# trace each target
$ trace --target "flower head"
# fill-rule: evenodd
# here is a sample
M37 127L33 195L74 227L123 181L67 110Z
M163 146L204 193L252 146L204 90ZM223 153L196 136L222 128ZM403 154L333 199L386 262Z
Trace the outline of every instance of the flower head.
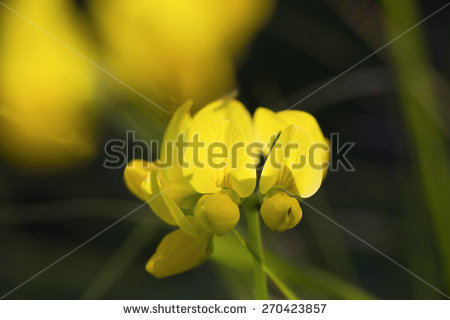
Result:
M240 207L244 199L253 195L257 182L256 167L261 155L250 152L252 143L259 143L258 150L268 155L262 171L259 183L260 193L264 195L260 211L264 223L273 231L281 232L296 226L302 218L302 211L296 197L306 198L313 195L321 185L326 169L324 165L328 158L328 143L312 115L299 111L275 113L267 109L258 108L253 121L249 113L241 103L232 99L220 99L209 104L191 117L190 110L192 103L188 102L179 108L169 123L164 136L160 159L151 163L140 160L131 161L125 171L125 182L130 191L143 201L148 201L151 208L160 219L179 228L165 236L146 265L146 270L157 277L165 277L194 268L206 260L212 249L211 240L214 235L222 235L236 227L240 218ZM268 142L270 147L261 149L260 142ZM321 148L315 149L316 144L320 144Z
M130 191L143 201L148 201L151 208L161 220L171 225L178 226L178 230L166 235L147 264L146 270L157 277L165 277L185 271L195 267L206 260L211 250L211 239L213 234L222 235L235 227L240 218L239 205L241 199L252 194L256 184L256 172L254 167L250 166L255 161L245 153L248 138L253 139L251 116L242 104L232 99L222 99L209 104L192 118L189 111L192 104L188 102L179 108L172 118L165 132L159 161L149 162L141 160L134 160L127 165L124 176L126 184ZM214 145L219 145L227 150L217 160L211 159L211 149L214 153ZM240 146L240 150L233 148L236 144ZM195 141L198 147L191 147Z

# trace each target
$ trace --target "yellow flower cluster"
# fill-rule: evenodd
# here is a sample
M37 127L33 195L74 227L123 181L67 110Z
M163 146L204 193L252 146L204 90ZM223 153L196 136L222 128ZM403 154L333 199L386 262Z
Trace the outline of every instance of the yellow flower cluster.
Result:
M312 115L301 111L284 111L275 113L265 108L257 108L253 118L241 102L231 99L222 99L210 103L191 117L190 110L192 103L186 103L177 110L167 128L164 137L159 160L150 163L142 160L133 160L126 167L124 175L127 188L143 201L147 201L155 214L165 222L180 228L165 236L146 265L146 270L157 277L165 277L183 272L199 265L207 259L212 249L211 242L213 235L222 235L235 227L240 219L240 207L245 199L253 195L261 200L261 216L267 227L280 232L294 227L301 221L302 213L297 197L305 198L312 196L318 189L326 172L329 156L329 142L323 135L318 123ZM259 180L259 191L257 185L259 166L263 168ZM186 140L180 149L180 137Z

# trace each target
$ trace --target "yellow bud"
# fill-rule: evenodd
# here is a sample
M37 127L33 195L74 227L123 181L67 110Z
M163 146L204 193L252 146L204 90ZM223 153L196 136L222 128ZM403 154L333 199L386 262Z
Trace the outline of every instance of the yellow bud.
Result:
M145 269L159 279L181 273L196 267L203 263L208 257L212 249L211 234L200 230L198 233L198 237L194 238L186 234L180 229L179 229L166 235L159 244L155 252L146 265Z
M288 196L285 192L279 192L265 198L260 210L262 218L267 227L274 231L281 232L294 227L299 223L302 217L302 211L296 198Z
M207 194L202 196L198 201L194 211L194 215L200 225L205 231L216 234L221 235L233 229L239 221L240 215L238 206L230 197L230 196L224 193L217 193L215 194Z

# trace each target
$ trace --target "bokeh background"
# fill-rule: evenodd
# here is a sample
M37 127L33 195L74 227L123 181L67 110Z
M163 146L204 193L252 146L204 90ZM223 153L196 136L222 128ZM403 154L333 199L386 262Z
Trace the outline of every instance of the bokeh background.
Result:
M356 143L348 155L355 172L330 172L320 191L307 202L448 295L450 289L450 173L449 168L450 8L446 8L355 67L348 69L447 3L439 0L307 0L151 1L13 0L0 2L0 287L3 295L141 204L127 191L122 179L123 169L104 169L104 143L110 139L125 138L125 131L132 129L143 139L160 139L172 112L187 99L193 99L197 108L238 88L239 98L252 112L258 105L280 111L303 99L297 108L314 114L326 135L338 133L341 141ZM146 206L6 297L16 299L247 299L252 297L251 261L231 234L217 239L212 259L195 270L159 281L145 272L144 265L169 227L160 223ZM262 227L267 260L300 298L355 299L439 299L445 297L312 210L303 205L303 220L297 228L277 235ZM276 288L269 284L271 298L283 298ZM309 94L340 74L337 79L313 95ZM171 113L162 112L155 104L163 106Z

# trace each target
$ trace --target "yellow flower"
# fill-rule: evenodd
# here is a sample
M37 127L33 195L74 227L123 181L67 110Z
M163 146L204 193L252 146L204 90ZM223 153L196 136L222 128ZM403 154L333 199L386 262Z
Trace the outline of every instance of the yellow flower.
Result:
M237 123L248 142L254 141L254 132L251 114L248 111L244 105L238 100L225 98L213 101L198 111L192 120L191 127L192 129L190 133L191 135L195 133L195 129L203 125L219 120L231 120Z
M239 212L238 205L241 198L246 198L252 194L256 185L255 159L250 156L247 151L248 141L253 139L251 116L242 104L236 100L224 99L212 103L201 110L193 117L190 129L187 136L190 143L197 142L201 149L189 148L185 154L185 162L189 165L183 168L183 174L197 192L209 196L203 196L195 208L195 215L206 229L217 234L222 234L234 228L239 219Z
M124 179L127 187L134 195L143 201L148 201L150 207L157 216L166 223L180 228L165 236L146 265L146 270L158 278L165 277L180 273L197 266L206 260L211 250L211 234L200 229L194 219L185 215L181 208L187 208L193 205L198 197L196 193L184 179L180 168L175 161L170 162L170 166L161 166L159 161L151 162L140 160L133 160L127 166L124 173ZM173 143L180 132L184 131L190 120L189 111L192 103L188 102L179 108L172 118L164 135L160 160L165 163L170 155L175 160L178 156L178 151Z
M314 143L310 135L303 129L295 125L290 125L283 130L271 150L261 173L260 186L261 193L265 194L272 188L277 187L281 187L298 196L305 198L312 196L320 187L322 180L323 174L321 154L317 152L311 152Z
M5 157L13 162L30 167L50 167L59 166L90 157L94 154L95 139L93 122L96 111L94 107L94 98L96 86L96 70L84 60L44 33L28 22L2 7L0 21L0 118L0 146ZM42 0L36 1L16 0L11 5L19 12L80 53L92 58L94 49L86 31L80 25L80 18L76 14L75 8L68 1L54 0Z
M252 140L252 131L251 116L242 104L234 100L218 100L199 111L192 119L189 113L192 103L188 102L179 108L170 121L163 138L160 161L150 163L142 160L134 160L127 165L124 175L125 182L129 190L143 201L148 201L151 208L160 219L169 224L181 228L164 237L145 269L157 277L170 276L190 269L205 261L211 250L211 234L223 234L235 227L240 217L238 205L240 198L247 197L253 192L256 182L255 168L245 166L254 164L254 160L246 155L245 147L247 139L242 130L241 125ZM220 163L212 163L207 150L209 145L219 142L231 151L219 160L223 164L220 169L215 166ZM175 142L179 142L180 137L191 143L197 133L199 142L205 145L201 148L180 148ZM205 166L201 169L193 165L195 161L192 156ZM243 144L240 149L231 154L235 143ZM183 167L180 159L188 165Z
M250 156L246 149L249 141L253 140L251 116L242 104L235 100L224 99L213 102L202 109L193 117L190 128L187 133L187 139L191 144L196 140L201 148L188 148L184 156L185 162L189 165L183 168L183 174L197 192L204 194L220 192L223 188L233 190L241 198L248 197L254 190L256 183L256 173L254 165L255 159Z
M133 160L127 166L124 173L124 179L127 186L130 191L143 201L149 201L149 205L158 217L165 222L171 225L178 225L186 234L196 237L197 233L195 229L184 214L181 209L192 206L192 202L196 200L196 193L184 179L181 170L176 161L172 161L169 166L160 166L158 160L152 163L141 160ZM189 111L192 103L188 102L179 108L171 120L165 132L162 144L161 162L167 160L167 155L172 154L175 160L178 155L177 150L174 143L177 135L183 131L190 120ZM172 150L166 150L169 146Z
M148 201L150 207L161 220L168 224L179 226L183 231L196 238L197 233L191 222L187 218L178 205L167 193L170 187L162 186L161 172L156 166L155 164L140 160L134 160L126 166L124 177L125 182L130 191L143 201Z
M297 225L301 218L302 212L297 200L286 193L303 198L311 197L319 188L326 173L329 156L329 142L323 135L318 123L313 116L305 112L292 110L275 113L269 109L257 108L254 117L254 128L258 141L265 144L262 151L268 156L262 171L259 185L261 194L266 194L260 211L264 222L273 231L283 231Z
M248 43L269 17L274 5L274 0L152 0L99 0L88 3L99 30L99 36L104 44L105 59L115 74L141 92L165 106L170 102L175 104L192 98L200 106L234 88L235 80L234 61Z
M148 201L150 207L159 218L170 225L179 226L177 230L172 232L165 236L158 246L155 252L147 263L146 270L150 273L159 278L165 277L177 274L198 266L206 260L211 251L211 233L205 231L199 228L193 217L187 217L180 208L179 206L168 194L171 185L177 186L177 183L171 184L163 189L161 183L162 182L160 169L153 163L146 162L141 160L134 160L127 167L125 171L125 182L130 191L143 201ZM193 196L190 192L188 196Z
M193 237L187 234L180 229L174 231L166 235L157 247L156 251L146 264L146 270L158 278L166 277L181 273L196 267L206 261L212 250L212 235L197 227L198 237Z
M288 110L277 112L276 113L269 109L260 107L255 111L253 123L254 125L254 133L258 140L259 141L264 144L263 153L267 155L278 134L289 125L294 124L306 131L317 146L317 150L321 155L323 165L325 169L327 168L329 159L329 142L327 138L325 138L316 119L310 114L304 111L292 110Z
M310 115L302 112L275 113L259 107L253 121L248 111L239 101L232 99L220 99L209 104L191 117L191 102L186 103L177 110L166 129L160 160L151 163L140 160L131 161L124 172L127 188L143 201L147 201L157 216L167 223L180 228L164 237L145 269L157 277L165 277L185 271L197 266L206 260L211 250L211 239L214 234L222 235L234 228L240 219L239 206L243 199L252 195L256 185L256 165L260 157L249 152L249 142L270 141L272 132L274 138L261 174L259 188L264 197L260 211L263 221L271 230L281 232L296 226L302 218L302 211L295 196L303 198L312 196L320 187L325 173L323 157L328 157L328 144L314 118Z

